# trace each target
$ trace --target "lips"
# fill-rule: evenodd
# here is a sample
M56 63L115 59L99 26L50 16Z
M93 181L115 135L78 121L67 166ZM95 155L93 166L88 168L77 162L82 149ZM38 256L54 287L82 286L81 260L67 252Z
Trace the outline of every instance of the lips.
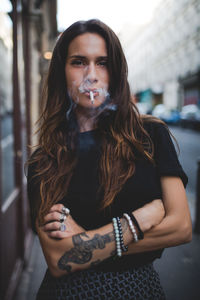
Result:
M99 93L97 90L89 90L88 92L87 90L84 94L89 97L90 97L90 91L92 91L93 92L93 96L96 97L100 94Z

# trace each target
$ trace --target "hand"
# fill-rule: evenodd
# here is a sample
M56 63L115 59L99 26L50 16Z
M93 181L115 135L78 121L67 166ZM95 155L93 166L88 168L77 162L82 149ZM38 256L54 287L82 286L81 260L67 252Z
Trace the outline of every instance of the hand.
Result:
M140 225L141 230L144 232L149 230L154 226L158 225L163 219L165 215L165 211L163 203L161 199L156 199L151 202L145 205L141 208L133 212L137 220Z
M44 226L41 227L42 230L47 233L48 236L52 238L58 238L60 239L70 237L73 235L83 232L85 230L75 222L71 215L67 216L63 223L64 223L66 227L66 231L61 231L60 228L61 224L60 219L62 212L63 205L61 204L57 204L52 206L49 212L44 218Z

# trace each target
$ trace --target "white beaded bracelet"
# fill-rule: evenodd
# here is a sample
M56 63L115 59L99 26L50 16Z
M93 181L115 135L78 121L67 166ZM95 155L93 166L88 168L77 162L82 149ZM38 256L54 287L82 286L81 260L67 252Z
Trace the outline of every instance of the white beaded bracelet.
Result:
M118 230L117 219L115 218L112 219L114 231L115 236L116 248L117 256L121 257L122 256L122 252L120 243L119 228Z
M134 225L130 217L127 213L124 213L123 215L126 219L129 225L129 227L133 235L135 243L136 242L138 242L138 238L137 233L135 229Z

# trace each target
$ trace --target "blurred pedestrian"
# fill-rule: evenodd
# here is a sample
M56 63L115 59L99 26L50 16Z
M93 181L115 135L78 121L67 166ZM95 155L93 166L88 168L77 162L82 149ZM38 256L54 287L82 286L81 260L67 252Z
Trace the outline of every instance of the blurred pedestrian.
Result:
M153 261L161 256L164 248L191 241L191 223L185 190L187 178L180 164L168 129L164 123L154 118L140 115L131 99L127 75L127 64L118 38L110 28L99 20L88 20L74 23L60 35L53 52L43 96L45 103L39 123L39 144L28 163L28 192L30 203L33 227L38 234L48 267L46 274L37 295L37 300L88 299L165 299L158 275L153 266Z

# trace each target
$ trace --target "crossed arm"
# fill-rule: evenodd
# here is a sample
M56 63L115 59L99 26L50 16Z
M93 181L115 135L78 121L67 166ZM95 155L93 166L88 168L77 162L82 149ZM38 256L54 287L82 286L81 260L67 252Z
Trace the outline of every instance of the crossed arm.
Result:
M114 254L115 248L115 240L113 231L113 227L111 223L95 230L86 231L74 221L70 215L66 221L67 229L64 233L59 230L60 225L59 221L62 205L58 204L52 207L50 213L45 217L46 225L42 227L37 227L41 245L49 268L53 276L58 277L68 273L87 268L99 263ZM139 209L135 210L134 214L139 223L141 228L145 234L144 239L134 244L132 234L125 219L121 219L122 228L125 245L129 245L129 250L127 254L149 251L153 250L177 245L191 241L192 230L191 221L185 191L181 180L176 177L163 177L161 180L163 195L163 202L157 199ZM49 224L48 222L55 220Z

